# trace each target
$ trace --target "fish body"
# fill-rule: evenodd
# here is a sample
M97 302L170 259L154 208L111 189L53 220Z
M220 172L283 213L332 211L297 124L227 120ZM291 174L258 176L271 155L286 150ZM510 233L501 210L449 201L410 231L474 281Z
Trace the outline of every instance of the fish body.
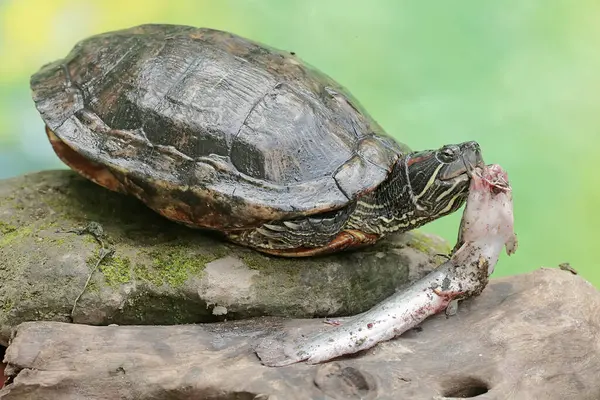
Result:
M281 366L303 361L317 363L370 348L383 341L389 340L418 325L428 317L446 309L454 301L478 295L484 289L503 249L510 255L516 251L517 241L514 229L512 194L506 172L496 164L473 170L467 202L461 221L457 243L449 260L402 292L398 292L366 312L347 319L342 319L342 323L297 344L284 345L279 351L256 352L264 365Z

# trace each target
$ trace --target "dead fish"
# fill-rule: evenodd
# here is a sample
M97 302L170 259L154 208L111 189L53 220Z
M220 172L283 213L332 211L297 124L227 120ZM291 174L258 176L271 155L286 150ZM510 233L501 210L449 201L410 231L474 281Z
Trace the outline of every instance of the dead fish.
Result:
M368 349L383 341L389 340L415 327L430 316L439 313L458 300L478 295L485 287L504 247L509 255L517 250L517 240L514 229L512 193L507 174L500 166L495 164L473 170L467 202L463 213L456 245L449 260L402 292L397 293L366 312L347 319L340 319L342 323L312 337L304 338L301 343L285 345L279 352L257 350L257 354L265 366L282 366L304 361L310 364L324 362L337 357Z

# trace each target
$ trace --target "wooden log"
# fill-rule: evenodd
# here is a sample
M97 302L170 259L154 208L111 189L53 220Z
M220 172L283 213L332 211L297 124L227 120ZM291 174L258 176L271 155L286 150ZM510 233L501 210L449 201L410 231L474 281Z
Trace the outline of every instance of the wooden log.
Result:
M85 400L90 399L418 399L476 397L480 399L600 399L600 385L596 382L600 372L600 293L581 277L558 269L541 269L529 274L492 280L481 296L462 302L457 315L447 318L442 314L428 320L419 328L357 355L318 365L297 364L279 368L262 366L254 351L257 345L293 340L301 335L329 328L319 320L293 320L266 318L209 324L168 326L117 326L99 327L53 322L28 322L18 325L5 357L9 382L0 392L0 399Z

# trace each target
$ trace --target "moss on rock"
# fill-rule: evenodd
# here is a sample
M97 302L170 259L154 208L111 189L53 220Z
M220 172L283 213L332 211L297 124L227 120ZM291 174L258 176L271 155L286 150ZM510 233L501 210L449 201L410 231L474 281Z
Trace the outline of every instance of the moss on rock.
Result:
M30 226L26 226L18 228L13 226L13 229L8 231L4 233L0 237L0 248L10 245L14 242L22 239L26 236L32 235L33 231Z
M8 299L3 299L0 304L1 304L1 308L4 313L9 313L12 309L14 305L14 300L10 298L6 298Z
M130 260L126 257L116 256L112 255L107 257L100 265L100 269L104 276L108 285L113 287L130 282L132 277L132 270ZM98 256L95 257L97 260Z
M225 249L220 246L217 246L209 251L200 251L180 245L175 245L171 246L161 246L157 249L149 251L143 251L140 258L145 261L139 262L132 268L136 279L149 283L155 286L167 285L176 288L182 287L189 279L193 277L198 279L202 277L202 272L205 268L206 264L219 258L225 254Z
M447 241L443 240L437 236L431 234L425 233L419 230L411 231L412 237L409 246L421 252L426 253L434 252L440 254L449 254L452 248Z
M5 235L13 232L17 230L17 227L11 224L0 221L0 234L1 234Z

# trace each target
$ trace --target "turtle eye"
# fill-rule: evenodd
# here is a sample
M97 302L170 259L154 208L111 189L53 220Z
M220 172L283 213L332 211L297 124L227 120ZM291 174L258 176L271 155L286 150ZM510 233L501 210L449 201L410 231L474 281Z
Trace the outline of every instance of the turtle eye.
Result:
M438 153L440 161L447 163L454 161L457 158L459 150L456 146L444 146Z

